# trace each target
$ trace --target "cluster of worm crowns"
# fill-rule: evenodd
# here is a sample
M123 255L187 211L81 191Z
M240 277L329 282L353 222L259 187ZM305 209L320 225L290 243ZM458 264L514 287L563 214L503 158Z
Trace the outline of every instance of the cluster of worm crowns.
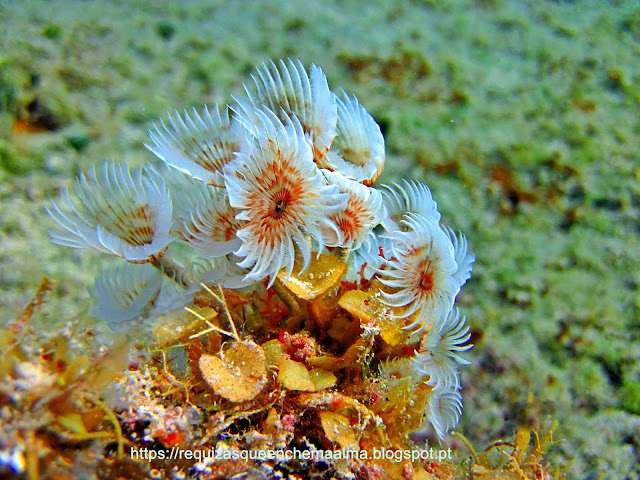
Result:
M346 311L359 322L359 336L369 338L369 359L376 367L368 372L381 393L408 379L424 421L413 429L428 428L429 421L440 439L458 423L463 408L458 366L470 363L458 354L469 349L470 330L454 304L461 287L470 277L474 256L467 251L466 237L440 224L440 213L428 187L414 180L374 188L385 162L385 142L378 124L353 95L332 92L321 69L313 63L308 72L300 61L284 60L261 65L252 77L253 83L229 105L169 115L152 128L147 148L163 162L136 169L112 161L77 178L72 189L48 210L61 229L49 232L53 243L76 248L89 248L127 260L99 274L90 292L96 303L94 313L115 330L134 330L177 310L182 312L204 285L251 297L253 291L280 298L280 318L270 317L271 339L282 337L287 314L313 317L320 297L327 312ZM322 342L332 320L307 318L304 327ZM245 320L258 311L245 304Z

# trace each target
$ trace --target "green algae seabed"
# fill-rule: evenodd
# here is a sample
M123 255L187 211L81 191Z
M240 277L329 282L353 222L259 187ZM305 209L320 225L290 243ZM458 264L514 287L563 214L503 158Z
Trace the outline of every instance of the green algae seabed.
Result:
M60 321L90 322L87 286L92 286L96 270L111 260L100 255L50 245L46 233L53 225L45 210L81 170L110 159L138 165L155 160L143 146L150 126L168 111L230 101L229 92L238 92L255 65L270 58L290 57L322 66L333 90L340 87L356 95L382 126L387 146L387 167L378 184L414 177L429 185L445 222L464 231L477 258L472 279L457 301L473 329L472 365L462 373L464 412L459 431L477 445L512 434L519 425L541 428L555 418L560 422L550 460L565 467L570 479L606 470L604 479L640 476L640 286L640 8L633 2L422 1L391 3L329 2L255 2L249 8L243 2L66 2L53 9L50 2L0 2L0 319L13 319L31 298L45 274L56 283L41 328L50 328Z

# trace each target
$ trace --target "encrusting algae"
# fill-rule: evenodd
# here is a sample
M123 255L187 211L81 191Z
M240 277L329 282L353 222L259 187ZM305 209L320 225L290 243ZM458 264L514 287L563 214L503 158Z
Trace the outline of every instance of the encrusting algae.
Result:
M447 449L418 448L409 435L414 432L433 432L441 442L457 425L463 410L458 367L470 363L459 354L470 349L470 331L454 300L470 276L474 256L468 252L466 237L440 224L440 214L427 186L415 181L376 189L373 185L384 167L384 139L376 122L354 97L331 92L321 68L312 65L309 74L299 61L281 61L258 67L252 87L232 105L170 116L151 132L150 150L166 164L134 170L111 161L91 175L81 174L73 190L49 210L61 229L51 233L52 242L78 248L91 248L128 261L99 274L91 293L96 300L95 314L118 332L111 344L97 349L90 331L76 332L72 325L52 335L28 327L35 306L14 323L2 345L2 423L0 470L15 476L126 478L356 478L362 479L497 478L551 478L542 465L542 454L552 442L551 432L531 440L528 432L518 432L515 443L501 442L460 464ZM504 456L496 460L489 454L499 449ZM48 283L33 303L39 305Z

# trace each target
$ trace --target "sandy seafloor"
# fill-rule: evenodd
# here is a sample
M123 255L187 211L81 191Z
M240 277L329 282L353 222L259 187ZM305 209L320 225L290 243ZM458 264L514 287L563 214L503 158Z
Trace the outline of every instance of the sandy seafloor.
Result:
M475 348L466 354L473 364L462 371L464 413L459 430L478 446L512 433L519 423L542 427L558 420L557 443L549 459L565 466L568 478L637 478L640 474L640 254L640 6L635 2L567 2L507 0L383 2L327 1L211 2L54 2L49 1L0 2L0 319L13 318L31 297L45 274L57 283L47 307L51 317L85 321L90 302L86 287L92 285L97 266L109 261L98 254L50 245L46 231L54 226L44 210L80 170L112 159L138 165L156 160L143 146L150 124L168 111L230 101L257 63L288 56L321 65L333 90L341 87L354 94L384 127L387 158L382 183L410 177L429 184L446 224L464 232L477 259L472 278L457 301L474 330ZM13 120L37 97L38 111L47 113L54 129L38 133L12 133Z

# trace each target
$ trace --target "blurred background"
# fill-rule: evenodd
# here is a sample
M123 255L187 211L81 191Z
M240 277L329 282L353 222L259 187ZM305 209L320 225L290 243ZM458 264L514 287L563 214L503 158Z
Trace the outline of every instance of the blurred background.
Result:
M99 266L110 261L104 255L49 245L47 231L55 225L45 211L82 170L109 159L139 165L157 160L144 146L151 124L170 111L230 102L259 63L289 57L322 66L333 91L343 87L373 114L385 133L387 158L381 183L414 178L429 185L446 224L465 233L477 259L472 277L457 301L472 328L475 348L466 355L473 365L462 370L464 413L459 430L478 448L525 425L542 431L558 421L551 460L566 467L568 478L593 479L606 468L605 478L636 478L640 473L640 224L640 5L631 1L590 1L424 0L388 2L325 1L48 2L0 2L0 320L14 319L33 295L45 274L56 283L46 308L52 318L89 323L90 300L87 291Z

